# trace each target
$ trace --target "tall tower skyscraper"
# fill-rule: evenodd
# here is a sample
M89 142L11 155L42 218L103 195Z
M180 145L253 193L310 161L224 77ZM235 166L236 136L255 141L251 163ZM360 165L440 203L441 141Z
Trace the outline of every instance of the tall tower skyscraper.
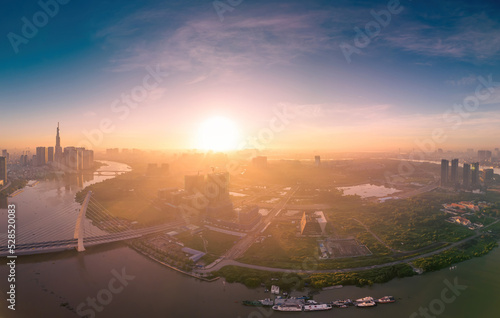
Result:
M445 159L442 159L441 164L441 186L445 186L448 184L449 168L449 161Z
M464 188L468 188L470 186L471 174L471 168L470 164L466 163L464 163L463 168L463 186Z
M458 183L459 180L458 175L458 168L459 160L457 159L453 159L451 162L451 185L454 186Z
M479 162L476 162L472 164L471 171L471 182L473 186L475 186L479 185Z
M56 138L55 155L54 160L55 158L55 162L59 162L58 163L62 161L62 150L60 142L59 126L59 122L58 122Z

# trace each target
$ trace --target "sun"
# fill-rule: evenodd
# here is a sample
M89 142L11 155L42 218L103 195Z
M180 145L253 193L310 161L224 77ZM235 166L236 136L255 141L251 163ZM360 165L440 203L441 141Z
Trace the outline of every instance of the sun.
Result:
M225 117L218 116L212 117L204 121L199 128L198 135L198 149L217 151L224 151L236 149L239 134L237 125L231 120Z

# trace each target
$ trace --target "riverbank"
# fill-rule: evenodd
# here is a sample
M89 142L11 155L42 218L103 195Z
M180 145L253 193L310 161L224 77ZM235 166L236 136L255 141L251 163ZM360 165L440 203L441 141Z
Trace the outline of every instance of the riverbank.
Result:
M164 266L183 274L197 279L208 282L213 282L221 278L218 276L211 278L206 278L178 268L165 262L158 259L152 255L146 252L142 249L136 247L132 244L128 244L128 246L137 252Z

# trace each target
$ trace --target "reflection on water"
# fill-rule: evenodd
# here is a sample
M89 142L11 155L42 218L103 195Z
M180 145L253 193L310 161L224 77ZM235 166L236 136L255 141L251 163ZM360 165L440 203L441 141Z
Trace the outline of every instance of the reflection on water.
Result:
M98 171L119 171L123 173L131 170L126 164L105 161L106 166L100 167L95 173L89 172L74 174L62 174L40 182L33 186L26 186L22 192L11 198L4 198L0 207L0 226L6 228L7 216L7 204L15 204L17 213L17 238L20 243L26 243L68 239L73 237L77 217L81 205L74 200L77 192L92 184L97 183L115 177L115 174L102 173ZM85 220L85 227L91 230L96 230L89 220ZM1 236L0 242L3 246L6 240L6 236Z
M363 198L376 197L384 197L388 195L400 191L394 188L390 188L383 186L378 186L370 184L365 184L361 185L347 187L340 187L337 189L343 190L344 195L358 195Z

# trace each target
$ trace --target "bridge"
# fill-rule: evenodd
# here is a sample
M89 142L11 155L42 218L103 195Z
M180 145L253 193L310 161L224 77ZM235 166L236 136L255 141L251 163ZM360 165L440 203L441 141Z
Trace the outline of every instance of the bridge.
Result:
M93 192L89 191L82 204L78 213L74 230L72 230L68 222L55 222L62 219L64 215L73 214L74 208L68 207L55 211L49 216L18 228L16 238L14 253L10 253L9 245L5 239L0 242L0 256L6 256L11 254L20 255L25 255L55 252L72 249L82 252L88 247L137 238L150 234L166 231L170 231L175 228L185 225L185 221L178 221L141 228L133 228L130 223L112 216L101 204L91 197ZM72 235L68 235L68 230L71 230ZM23 229L22 233L18 229ZM67 236L63 239L61 236Z

